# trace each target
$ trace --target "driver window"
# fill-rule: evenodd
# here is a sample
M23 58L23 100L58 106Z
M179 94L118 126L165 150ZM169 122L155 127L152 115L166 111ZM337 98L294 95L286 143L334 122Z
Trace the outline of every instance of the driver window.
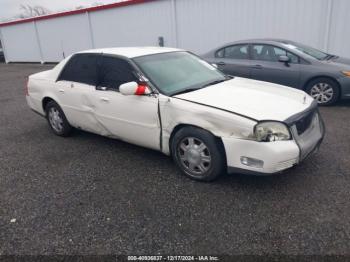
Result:
M253 45L252 50L252 58L253 60L270 61L278 61L278 58L276 59L273 46L267 45Z
M281 48L275 47L273 47L275 54L277 58L278 61L278 57L282 55L288 56L290 58L290 62L293 63L299 63L299 59L298 56L295 55Z
M119 91L119 86L122 84L133 81L137 81L137 80L133 73L133 69L131 65L126 61L122 59L114 57L106 56L101 56L98 67L98 86L102 87L106 87L107 89L112 90Z
M299 57L281 48L269 45L265 45L261 44L262 45L253 45L252 48L252 59L255 60L267 61L274 62L278 62L279 60L279 56L283 56L281 55L287 56L290 58L290 62L293 63L299 63Z

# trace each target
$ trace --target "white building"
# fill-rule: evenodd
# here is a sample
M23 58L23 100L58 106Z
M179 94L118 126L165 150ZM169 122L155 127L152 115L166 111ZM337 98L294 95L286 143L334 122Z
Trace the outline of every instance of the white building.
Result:
M68 55L79 50L103 47L120 46L139 46L158 45L159 37L163 37L165 46L179 47L193 51L200 54L225 43L243 39L272 37L289 39L307 44L334 54L350 57L350 28L348 24L350 11L350 0L345 0L130 0L130 1L89 8L0 24L0 36L3 46L6 62L56 62Z

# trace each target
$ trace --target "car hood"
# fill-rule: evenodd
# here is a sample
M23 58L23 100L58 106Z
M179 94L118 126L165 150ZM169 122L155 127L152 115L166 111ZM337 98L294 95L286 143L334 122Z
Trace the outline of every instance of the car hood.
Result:
M334 62L350 66L350 60L349 58L339 57L333 60Z
M303 91L283 86L265 82L236 77L234 79L191 92L174 96L174 97L228 111L242 115L259 121L264 120L272 120L283 121L305 110L312 105L313 99Z
M348 58L340 57L339 57L326 61L323 62L330 65L334 65L339 67L340 68L346 69L349 70L350 68L350 59Z

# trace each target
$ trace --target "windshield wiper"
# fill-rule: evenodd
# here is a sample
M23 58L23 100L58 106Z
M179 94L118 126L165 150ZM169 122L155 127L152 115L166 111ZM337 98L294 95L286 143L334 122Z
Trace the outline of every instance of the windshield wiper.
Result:
M172 96L181 94L190 92L198 90L209 86L213 85L229 80L233 79L233 77L231 76L225 76L225 78L223 79L219 79L203 85L200 87L194 88L190 88L182 90L179 91L172 94Z
M182 94L194 91L201 89L202 88L190 88L186 89L173 93L171 96Z
M334 58L338 58L339 57L335 55L327 54L328 55L321 60L329 60Z
M201 88L203 88L213 85L226 81L232 79L231 77L226 77L223 79L221 79L213 81L202 86Z

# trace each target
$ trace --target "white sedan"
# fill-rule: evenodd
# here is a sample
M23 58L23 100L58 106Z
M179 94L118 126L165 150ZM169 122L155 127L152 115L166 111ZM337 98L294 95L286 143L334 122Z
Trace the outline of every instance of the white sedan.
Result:
M179 168L188 176L196 180L210 181L227 172L270 174L282 171L299 163L318 148L324 136L324 126L315 101L303 91L274 84L235 77L226 76L211 65L191 53L178 49L154 47L142 48L114 48L83 51L66 58L51 70L38 73L29 77L26 93L27 103L33 110L46 117L53 132L60 136L67 136L75 128L122 140L145 147L157 150L172 156Z

